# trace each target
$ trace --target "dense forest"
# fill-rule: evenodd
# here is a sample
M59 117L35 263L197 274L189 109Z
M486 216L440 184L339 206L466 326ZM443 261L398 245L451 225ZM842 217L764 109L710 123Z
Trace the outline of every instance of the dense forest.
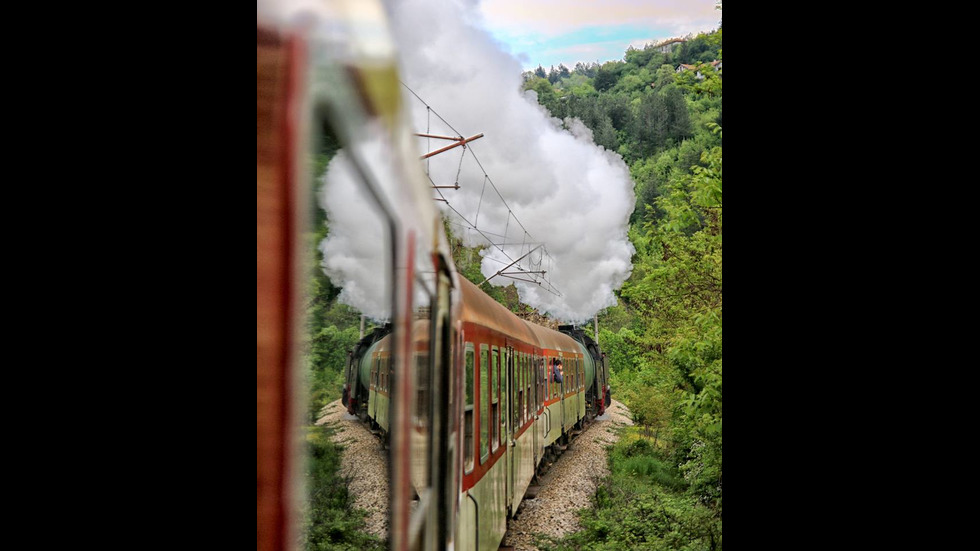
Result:
M632 275L618 292L619 305L599 313L599 343L611 359L613 396L629 407L636 425L625 433L610 454L611 476L596 494L594 508L583 512L583 531L554 544L559 548L630 549L639 546L654 549L721 549L722 506L722 28L673 45L668 52L652 46L627 50L622 61L534 70L525 74L525 90L533 90L539 102L560 120L579 119L592 130L595 143L619 153L629 165L637 198L628 233L635 248Z
M592 130L595 143L620 154L629 166L637 199L628 234L635 248L632 275L617 293L618 305L598 313L599 343L611 360L613 397L629 407L636 425L626 430L610 454L611 477L595 493L593 508L582 511L583 530L561 541L542 542L542 546L565 549L721 549L722 505L722 30L715 30L666 47L628 48L622 60L528 71L522 84L553 116L567 123L576 117ZM359 335L360 313L336 301L339 291L320 270L319 243L329 230L322 209L314 208L315 229L308 236L310 286L307 301L309 340L305 357L310 390L309 421L326 404L340 398L344 360ZM368 548L379 543L353 534L359 517L320 513L319 526L306 534L308 548ZM308 471L313 484L334 488L320 497L341 510L350 505L335 474L314 459ZM479 255L456 242L453 248L458 271L475 283L480 283ZM518 300L515 288L492 287L487 293L525 318L535 314ZM326 461L335 462L336 451L319 429L311 429L310 447ZM315 164L317 184L338 145L328 137L323 142Z

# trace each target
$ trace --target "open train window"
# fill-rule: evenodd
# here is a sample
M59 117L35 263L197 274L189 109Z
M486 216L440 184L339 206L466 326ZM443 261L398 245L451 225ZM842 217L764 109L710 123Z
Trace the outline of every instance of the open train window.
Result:
M465 345L465 397L466 397L464 409L464 439L465 461L464 468L466 473L472 472L474 465L475 445L473 438L475 430L474 405L474 381L475 377L474 370L475 366L474 355L474 344L468 341Z

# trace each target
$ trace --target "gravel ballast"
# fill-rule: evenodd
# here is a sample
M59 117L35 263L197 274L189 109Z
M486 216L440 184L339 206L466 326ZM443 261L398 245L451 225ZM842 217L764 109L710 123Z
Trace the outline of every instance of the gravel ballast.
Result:
M590 505L590 498L603 478L609 475L606 448L618 439L616 431L619 427L632 424L626 407L614 400L604 415L598 418L584 431L576 437L540 480L541 487L536 499L524 499L515 518L509 521L507 533L502 544L519 550L538 551L534 544L536 534L558 538L580 530L577 511ZM332 440L343 446L341 474L351 478L350 491L355 497L354 507L368 511L366 522L368 532L383 538L387 537L388 513L387 453L377 437L353 416L349 415L339 400L324 406L316 425L328 424L336 430Z

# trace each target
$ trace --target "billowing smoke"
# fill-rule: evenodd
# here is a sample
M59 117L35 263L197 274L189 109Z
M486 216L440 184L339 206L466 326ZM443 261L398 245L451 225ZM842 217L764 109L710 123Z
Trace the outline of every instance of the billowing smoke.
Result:
M629 171L620 156L592 143L591 132L578 120L558 121L537 103L534 92L521 92L521 63L509 54L482 27L476 6L461 0L442 2L409 0L392 2L389 12L402 64L402 80L456 130L450 129L406 89L404 95L415 131L467 137L484 132L485 137L469 144L470 152L459 148L430 158L427 170L436 185L452 185L458 181L461 188L440 190L461 218L444 203L439 203L453 225L453 231L470 246L487 245L487 237L503 247L506 255L493 245L484 249L481 269L485 277L492 276L511 262L543 242L543 246L517 265L525 270L546 271L546 275L520 276L550 281L542 285L496 276L489 281L493 285L516 285L522 301L563 321L582 322L601 309L617 303L612 290L619 288L630 274L633 248L627 237L628 219L635 202ZM351 248L363 240L364 218L353 214L350 202L343 203L344 212L330 213L330 194L340 193L345 180L333 165L342 162L340 158L329 168L325 193L331 232L322 246L327 274L346 289L342 301L365 310L357 295L376 291L376 286L354 283L353 274L374 269L358 265L364 255ZM420 154L449 144L445 141L419 139ZM467 227L474 222L480 231Z
M378 321L387 319L390 315L390 277L385 276L390 270L385 249L387 240L385 223L378 206L370 199L361 179L357 177L347 153L341 149L331 161L324 176L326 184L321 190L318 199L320 206L326 210L329 226L328 236L318 245L324 257L322 267L333 283L343 288L338 298L343 303L355 307L368 317Z

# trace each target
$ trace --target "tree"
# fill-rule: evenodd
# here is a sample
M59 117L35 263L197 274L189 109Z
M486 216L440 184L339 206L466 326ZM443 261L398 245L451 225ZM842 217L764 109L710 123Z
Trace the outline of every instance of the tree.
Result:
M560 76L553 65L552 65L548 73L548 79L551 84L555 84L559 80Z
M524 84L524 90L534 90L537 94L538 102L549 110L553 116L558 116L559 104L558 98L549 80L545 78L535 78Z
M540 65L534 70L534 75L540 78L547 78L545 71L541 65Z
M629 103L629 98L624 94L619 93L615 94L605 94L600 97L600 104L602 108L609 117L612 125L617 130L623 130L629 127L633 116Z
M599 67L595 77L594 86L600 92L610 89L615 85L626 65L625 63L616 61L611 61Z
M599 66L598 63L592 62L585 64L581 62L577 62L573 71L573 73L580 74L585 76L589 78L594 78L596 75Z

